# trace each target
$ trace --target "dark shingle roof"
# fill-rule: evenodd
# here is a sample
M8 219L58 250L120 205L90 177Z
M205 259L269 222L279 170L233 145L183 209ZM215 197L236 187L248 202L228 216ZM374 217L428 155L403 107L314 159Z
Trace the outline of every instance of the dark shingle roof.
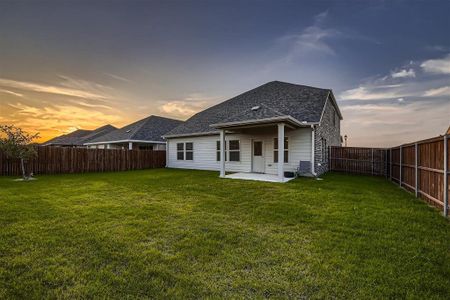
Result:
M166 136L177 135L182 135L210 133L217 131L211 124L225 123L284 116L290 116L301 122L319 122L321 117L322 112L328 96L331 92L331 90L276 81L272 81L207 109L198 113L179 126L167 133ZM260 109L254 111L250 108L260 105Z
M92 131L87 135L83 137L83 141L81 142L85 143L100 137L114 131L115 130L117 130L117 128L111 125L106 125Z
M272 118L280 117L285 115L263 104L260 105L251 107L242 111L238 112L237 114L233 115L228 118L224 119L221 123L226 123L237 122L245 120L256 120Z
M134 140L153 141L157 141L164 142L163 135L174 128L184 122L182 121L153 115L148 117L111 132L107 134L89 141L89 143L98 143L112 141Z
M106 125L93 130L87 130L79 129L71 133L59 136L52 139L42 144L45 145L52 145L69 146L73 146L82 145L87 142L95 138L97 138L112 131L118 129L111 125Z

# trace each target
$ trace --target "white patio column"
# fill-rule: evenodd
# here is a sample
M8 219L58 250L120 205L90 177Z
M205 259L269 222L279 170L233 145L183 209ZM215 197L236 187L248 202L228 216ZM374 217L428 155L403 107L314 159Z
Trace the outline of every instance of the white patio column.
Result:
M282 182L284 181L284 132L285 127L284 123L280 123L279 125L278 123L278 173L279 181Z
M221 129L223 130L220 130L220 177L225 177L225 130Z
M110 144L106 144L106 149L110 149Z
M133 143L131 142L129 142L128 149L131 150L133 149Z

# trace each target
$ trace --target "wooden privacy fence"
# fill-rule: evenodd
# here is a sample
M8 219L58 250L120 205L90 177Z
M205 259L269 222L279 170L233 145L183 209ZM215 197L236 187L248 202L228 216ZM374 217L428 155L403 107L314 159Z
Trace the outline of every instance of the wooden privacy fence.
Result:
M389 164L391 165L389 177L390 179L406 189L414 193L418 197L423 199L437 207L443 209L444 215L448 216L448 200L449 186L448 182L449 176L449 163L450 159L448 135L442 137L438 137L413 143L403 145L389 149L391 154Z
M166 161L166 151L140 150L106 149L71 148L65 147L37 146L37 157L26 163L26 170L35 174L81 173L90 172L99 172L122 171L165 167ZM9 159L0 151L0 175L9 175L13 176L21 174L20 161Z
M379 148L369 148L347 147L338 147L332 146L329 151L330 157L329 156L330 164L330 170L347 172L351 173L366 174L384 176L388 173L388 167L387 160L388 153L387 149Z
M448 200L449 188L450 164L449 137L446 135L438 137L420 141L391 148L368 148L346 147L330 147L330 170L352 173L377 175L384 176L411 192L415 193L416 197L422 198L431 204L443 210L445 216L448 216L449 205Z

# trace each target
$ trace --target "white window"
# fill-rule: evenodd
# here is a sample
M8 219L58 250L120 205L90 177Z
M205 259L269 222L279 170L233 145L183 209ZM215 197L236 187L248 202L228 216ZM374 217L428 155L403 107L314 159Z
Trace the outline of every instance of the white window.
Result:
M177 143L177 160L184 160L184 143Z
M238 140L230 140L228 150L229 148L229 153L228 158L229 156L229 161L240 161L240 141Z
M225 141L225 160L228 161L240 161L240 141L238 140L228 140L230 141ZM216 161L220 161L220 141L216 141Z
M193 160L193 143L191 142L188 142L184 143L177 143L177 160Z
M289 146L288 137L285 137L284 140L284 163L288 163L289 159L288 157L289 155L289 150L288 152ZM273 160L274 158L274 163L277 163L278 161L278 138L274 138L274 155Z
M192 142L188 142L186 143L185 144L185 159L188 160L193 160L193 144Z

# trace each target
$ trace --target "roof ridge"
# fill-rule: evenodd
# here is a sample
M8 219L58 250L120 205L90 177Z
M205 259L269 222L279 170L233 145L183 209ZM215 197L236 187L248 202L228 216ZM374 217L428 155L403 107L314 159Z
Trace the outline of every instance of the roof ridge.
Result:
M155 115L149 115L151 116L147 117L148 118L152 117L164 119L176 121L183 122L182 120L171 118L163 116Z
M296 83L292 83L278 80L274 80L265 84L274 83L279 83L291 85L295 85L296 86L309 88L321 90L331 91L331 89L327 88L322 88L314 86L309 85L305 85Z

